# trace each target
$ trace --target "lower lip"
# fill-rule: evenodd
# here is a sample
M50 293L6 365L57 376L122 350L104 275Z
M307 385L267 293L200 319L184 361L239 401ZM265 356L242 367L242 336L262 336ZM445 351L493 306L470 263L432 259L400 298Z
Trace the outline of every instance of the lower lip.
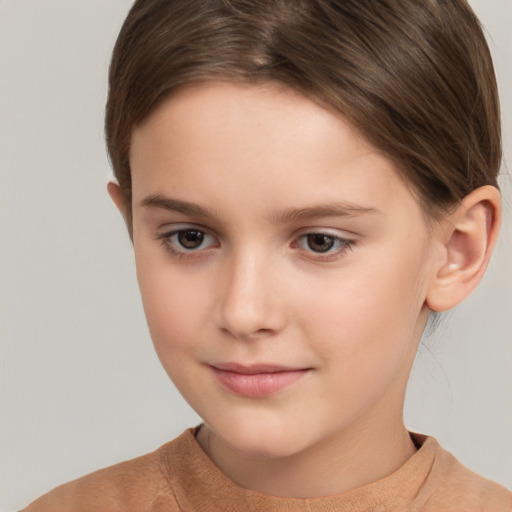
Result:
M272 395L295 383L304 377L310 371L307 369L301 370L283 371L253 374L243 374L231 371L217 369L212 367L217 380L226 388L235 394L242 396L253 398L261 398Z

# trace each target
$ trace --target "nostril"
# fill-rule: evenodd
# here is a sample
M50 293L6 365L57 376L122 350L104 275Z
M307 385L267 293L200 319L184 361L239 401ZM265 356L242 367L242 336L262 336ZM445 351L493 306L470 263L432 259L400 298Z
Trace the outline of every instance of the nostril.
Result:
M252 339L256 338L269 337L275 334L276 332L275 330L268 328L262 328L256 329L252 331L248 330L237 329L230 327L221 326L220 329L222 333L228 336L239 339Z
M262 328L262 329L257 330L255 334L268 335L272 334L274 331L271 329L266 328Z

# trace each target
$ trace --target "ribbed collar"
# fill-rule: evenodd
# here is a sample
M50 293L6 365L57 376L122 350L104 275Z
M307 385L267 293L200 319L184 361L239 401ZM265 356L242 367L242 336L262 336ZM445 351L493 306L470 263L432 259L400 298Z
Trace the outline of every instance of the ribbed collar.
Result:
M168 480L181 510L236 512L262 512L266 511L285 512L325 512L329 511L344 512L362 512L366 511L379 512L408 509L420 492L428 477L435 460L439 445L435 439L417 434L410 434L419 449L401 468L387 477L375 482L345 493L326 497L297 499L270 496L240 487L224 474L211 460L202 449L195 438L195 429L189 429L173 442L165 446L161 453L160 463L162 471Z

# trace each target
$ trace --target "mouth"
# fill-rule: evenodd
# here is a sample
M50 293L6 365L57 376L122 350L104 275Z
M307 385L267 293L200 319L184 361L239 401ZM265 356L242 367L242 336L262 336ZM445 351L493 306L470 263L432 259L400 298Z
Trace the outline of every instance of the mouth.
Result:
M305 377L312 369L310 368L296 368L269 364L243 365L236 363L217 363L210 366L217 380L224 388L237 395L252 398L263 398L274 394L290 386Z

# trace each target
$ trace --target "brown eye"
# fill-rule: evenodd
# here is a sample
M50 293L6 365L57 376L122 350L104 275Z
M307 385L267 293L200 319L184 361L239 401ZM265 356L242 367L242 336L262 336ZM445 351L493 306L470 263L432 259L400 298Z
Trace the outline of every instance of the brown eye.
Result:
M199 248L202 244L204 240L205 236L204 232L196 230L188 229L190 230L182 230L177 233L177 240L182 247L186 249L195 249Z
M334 246L337 239L334 236L318 233L314 234L310 234L306 236L307 244L308 248L315 252L322 253L331 250Z
M355 244L354 240L347 239L327 232L318 231L302 234L291 246L296 247L303 251L312 258L319 261L331 261L342 257L345 253L353 248Z

